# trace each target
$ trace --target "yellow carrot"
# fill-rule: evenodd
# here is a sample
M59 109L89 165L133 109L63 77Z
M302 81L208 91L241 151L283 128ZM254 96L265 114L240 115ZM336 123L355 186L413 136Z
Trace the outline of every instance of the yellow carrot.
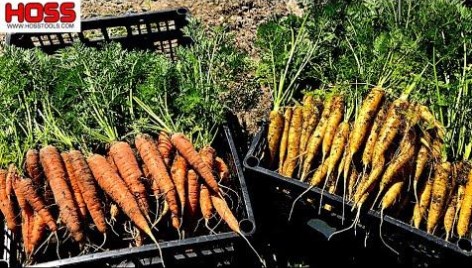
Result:
M368 129L380 105L385 94L384 90L379 87L374 87L364 100L358 115L355 121L354 126L350 135L346 155L346 159L344 163L344 180L347 180L353 156L360 148L367 134Z
M421 192L421 194L419 198L419 202L416 203L414 209L413 213L413 217L412 219L414 227L419 228L422 220L423 220L423 218L426 214L427 209L429 206L431 198L431 192L433 183L433 179L429 177Z
M324 160L330 151L335 134L339 124L341 123L344 113L344 101L343 97L339 97L333 104L332 110L327 122L325 133L323 137L322 146L322 159Z
M456 212L457 193L455 194L454 194L449 203L447 206L443 221L446 234L446 239L445 237L446 242L449 239L451 232L453 228L454 220Z
M457 225L457 232L459 236L460 237L461 237L465 236L468 230L469 230L470 220L472 209L472 169L470 169L468 176L468 180L466 185L465 187L464 196L461 205L458 222Z
M441 215L443 211L446 200L447 188L449 174L451 170L451 165L449 162L445 162L435 167L435 172L432 189L431 203L430 204L427 222L427 232L431 234L434 230Z
M366 143L362 157L363 167L364 165L364 170L371 164L374 147L378 137L381 127L385 120L386 113L386 109L387 105L383 105L381 109L379 111L376 116L372 127Z
M331 111L331 106L334 106L337 97L333 97L332 99L328 99L325 104L320 120L312 135L309 138L306 150L304 159L302 164L301 181L305 181L307 176L310 171L311 166L312 162L318 151L320 145L321 145L324 134L327 126L327 122Z
M279 154L279 173L283 175L283 165L287 151L289 129L291 120L292 113L292 109L288 107L285 109L284 118L284 123L283 132L280 145Z
M286 159L283 166L283 175L288 177L292 177L294 171L297 165L299 158L299 153L300 153L299 149L300 141L302 126L303 114L303 110L301 106L296 106L293 112L289 130L287 154Z
M377 161L381 159L390 146L399 131L400 127L403 122L404 116L405 111L408 106L408 102L401 98L394 101L391 105L387 113L386 119L380 131L378 139L375 145L373 154L372 165L375 166Z
M283 115L278 111L275 111L275 110L270 112L270 120L268 132L268 138L269 160L269 164L272 165L275 161L277 151L278 151L280 140L282 136L284 121Z

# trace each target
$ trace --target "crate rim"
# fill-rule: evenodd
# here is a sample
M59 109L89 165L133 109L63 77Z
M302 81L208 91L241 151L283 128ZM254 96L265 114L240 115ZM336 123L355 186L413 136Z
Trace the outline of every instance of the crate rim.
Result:
M28 266L26 267L63 267L72 266L80 264L93 263L96 258L107 259L117 259L126 257L130 257L157 251L158 247L154 244L148 244L140 247L134 247L132 253L130 254L129 248L124 248L118 249L95 253L85 254L87 255L73 257L65 259L44 262ZM181 240L176 240L160 242L159 245L162 250L171 249L176 246L188 246L201 243L207 243L232 239L237 237L238 235L234 233L227 232L220 234L189 238ZM161 256L154 256L160 259L161 264L162 260ZM204 241L198 241L200 240L206 240Z

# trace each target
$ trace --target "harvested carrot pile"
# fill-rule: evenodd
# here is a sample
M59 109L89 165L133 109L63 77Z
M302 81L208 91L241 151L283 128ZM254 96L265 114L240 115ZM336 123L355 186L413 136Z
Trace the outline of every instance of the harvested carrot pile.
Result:
M443 237L448 241L451 237L460 238L469 236L472 210L470 190L472 171L470 161L448 161L445 152L445 140L451 136L446 127L436 118L428 107L408 98L416 86L414 82L407 86L399 97L394 97L391 92L380 85L374 87L367 91L363 100L358 103L357 117L353 118L353 96L348 87L342 86L305 93L302 102L292 106L281 106L267 126L267 141L265 165L288 179L297 179L308 184L307 191L315 187L321 188L321 194L327 193L342 196L343 201L358 212L352 226L358 222L361 209L370 209L379 210L381 217L386 212L430 233ZM321 198L319 207L330 211L330 206L323 206Z
M306 192L294 198L289 220L298 200L309 201L315 197L319 213L329 211L331 216L342 212L343 220L353 213L346 213L347 206L354 212L352 224L336 234L346 230L353 230L363 216L370 222L380 217L382 223L385 214L425 231L424 236L433 235L451 241L450 246L460 238L471 239L472 182L471 161L472 142L471 127L471 40L465 36L470 35L471 9L460 1L394 2L381 0L376 2L367 1L314 3L308 10L310 14L302 18L293 16L269 21L259 26L256 46L260 55L257 67L257 77L262 87L267 88L271 96L272 107L268 114L265 136L249 150L262 166L276 172L288 180L299 180L306 183ZM341 200L339 207L323 203L323 197L330 196L334 204ZM296 188L301 184L293 183L288 186ZM319 188L305 196L314 187ZM388 235L396 234L394 229Z
M0 58L3 116L0 128L0 208L9 229L21 237L25 263L40 263L66 257L121 248L161 242L234 231L245 239L238 223L246 217L237 174L233 174L232 163L222 139L214 142L225 119L225 102L219 99L221 90L226 86L219 78L232 79L238 72L227 75L227 67L212 69L212 63L244 60L234 48L232 39L219 30L205 35L195 36L202 45L179 49L180 61L172 62L163 56L152 52L127 51L115 44L108 44L101 48L87 48L79 45L60 50L50 57L38 51L6 47ZM205 53L210 50L214 51L214 58L208 58Z

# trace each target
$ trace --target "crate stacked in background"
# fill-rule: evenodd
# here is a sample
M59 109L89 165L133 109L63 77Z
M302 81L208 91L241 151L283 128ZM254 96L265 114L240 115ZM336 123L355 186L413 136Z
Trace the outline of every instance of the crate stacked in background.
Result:
M356 215L356 211L352 211L352 205L344 203L341 196L330 194L316 187L307 192L297 201L290 221L289 214L293 203L298 196L308 189L308 184L295 179L285 177L272 170L268 169L265 162L267 153L267 125L263 125L261 129L254 137L244 160L244 165L249 186L254 195L254 209L259 230L266 233L264 236L274 238L271 242L280 251L275 254L283 257L304 256L301 262L308 262L314 265L323 261L324 256L332 256L333 252L338 252L336 260L329 259L342 265L365 265L372 261L372 256L382 256L390 260L389 265L420 267L442 267L450 263L472 264L472 241L468 239L452 239L448 242L444 238L431 235L389 215L384 215L382 222L380 212L372 210L365 210L360 212L360 220L356 227L341 233L332 235L335 232L343 230L352 225ZM307 241L308 244L312 243L314 247L307 247L301 241ZM399 253L397 255L384 244L386 244ZM319 210L321 196L323 204ZM383 241L380 239L381 232Z
M72 45L75 43L81 43L90 47L98 47L104 43L112 41L120 43L124 49L146 49L158 51L175 60L176 47L190 45L193 40L184 34L182 30L188 23L188 17L189 11L185 8L174 9L113 17L94 18L81 21L81 32L77 33L42 33L10 34L6 36L6 45L13 45L24 48L33 48L37 47L46 53L51 54L58 50Z
M38 48L47 53L51 54L60 49L79 43L92 47L99 47L107 42L117 42L127 49L139 49L156 51L162 53L175 60L177 47L190 45L193 40L184 34L183 29L188 23L189 11L184 8L128 15L117 17L95 18L82 21L82 32L78 33L16 34L7 35L7 44L25 48ZM165 232L176 232L170 228L160 230L163 236L157 237L162 251L165 264L170 267L235 267L246 266L253 261L253 254L247 256L246 252L250 252L246 243L239 235L224 227L222 231L216 234L199 233L192 237L178 239L175 234L171 235ZM65 267L89 265L100 267L159 267L163 264L157 246L153 244L146 244L140 247L129 247L127 241L121 242L123 247L116 249L59 259L55 252L55 246L51 246L45 253L38 252L38 261L29 266L34 267ZM241 231L249 238L255 233L255 222L251 204L235 143L230 128L224 125L212 146L228 165L230 172L229 186L235 191L231 197L238 209L235 215L240 222ZM8 231L3 236L3 253L0 266L11 267L23 267L27 266L19 241Z

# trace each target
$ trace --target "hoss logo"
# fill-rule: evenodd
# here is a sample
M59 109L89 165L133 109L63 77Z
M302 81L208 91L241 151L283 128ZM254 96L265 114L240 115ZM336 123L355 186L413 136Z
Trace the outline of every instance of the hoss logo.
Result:
M59 4L58 2L49 2L44 4L36 2L29 3L19 3L17 7L13 7L12 3L5 3L5 21L10 24L13 20L13 17L16 17L18 22L22 23L23 22L35 23L42 22L50 23L57 22L68 23L73 22L77 19L77 15L74 9L76 4L73 2L64 2Z

